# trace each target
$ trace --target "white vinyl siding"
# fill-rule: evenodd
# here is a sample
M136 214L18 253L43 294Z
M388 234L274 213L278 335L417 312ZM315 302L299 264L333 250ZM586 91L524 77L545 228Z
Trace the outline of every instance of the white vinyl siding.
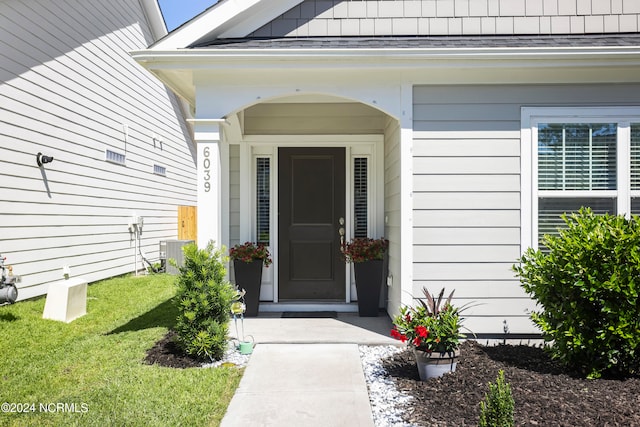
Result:
M46 293L49 283L62 278L62 265L70 265L72 276L85 276L90 282L134 270L135 244L126 226L134 213L145 218L141 244L142 250L151 261L158 260L158 241L177 238L177 206L196 204L194 151L178 102L163 85L131 59L127 52L148 46L153 41L140 3L121 0L111 2L58 0L0 2L0 176L0 202L3 207L0 217L1 252L23 281L19 285L19 297L23 299ZM172 164L171 177L154 175L154 164ZM107 150L127 157L124 165L105 161ZM39 169L35 157L39 151L55 160ZM164 141L162 145L153 145L154 134Z
M414 263L412 293L417 296L425 285L432 291L438 291L443 287L455 291L456 302L474 301L479 304L466 312L467 326L477 333L501 331L505 320L512 333L536 332L525 309L533 309L532 302L521 288L511 269L522 251L522 227L528 227L521 218L529 216L521 189L523 176L521 141L521 107L528 105L581 105L634 104L639 85L465 85L447 86L418 86L414 87L413 170L413 241Z

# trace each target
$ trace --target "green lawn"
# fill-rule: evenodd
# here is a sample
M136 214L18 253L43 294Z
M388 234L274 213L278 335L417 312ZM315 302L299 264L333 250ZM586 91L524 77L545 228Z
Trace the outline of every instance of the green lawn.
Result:
M219 424L243 373L238 368L174 369L142 364L145 353L174 324L177 313L170 300L174 293L174 277L165 274L139 277L119 277L88 286L87 315L67 324L42 318L45 298L0 307L0 403L14 403L10 409L27 409L28 413L7 413L5 404L0 414L0 425L17 426L215 426Z

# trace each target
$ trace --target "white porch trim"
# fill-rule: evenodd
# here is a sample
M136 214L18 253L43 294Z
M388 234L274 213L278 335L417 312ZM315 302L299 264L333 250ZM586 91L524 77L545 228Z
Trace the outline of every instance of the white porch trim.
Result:
M197 196L198 204L197 227L198 231L197 238L197 245L204 248L212 240L217 247L228 244L229 238L229 204L228 200L229 184L228 144L223 137L221 125L227 121L223 119L207 119L205 120L196 120L196 125L194 131L194 139L196 143L197 157Z
M400 305L413 305L412 296L406 292L412 292L413 286L413 183L413 84L403 84L401 88L400 149L401 177L400 210L401 214L400 235L400 253L401 257L400 264L400 278L402 282L400 286Z

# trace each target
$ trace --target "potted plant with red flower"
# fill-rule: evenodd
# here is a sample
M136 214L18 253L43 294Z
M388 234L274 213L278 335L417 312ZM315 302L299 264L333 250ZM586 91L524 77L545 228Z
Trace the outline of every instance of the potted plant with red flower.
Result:
M245 316L249 317L253 317L257 316L259 308L259 301L262 273L263 266L268 267L272 262L269 250L264 244L251 242L246 242L242 244L238 244L231 248L229 253L234 265L235 282L238 289L246 290L245 299L246 309Z
M381 289L387 274L386 257L389 241L384 238L375 239L367 238L355 238L348 242L341 244L341 250L346 261L354 264L354 270L356 287L358 299L358 307L359 315L363 317L374 317L378 316L380 295Z
M394 326L391 332L393 337L407 343L408 346L412 348L415 355L419 373L421 380L440 376L447 372L454 372L459 355L459 348L460 340L466 336L460 333L462 319L460 315L460 308L454 307L451 303L454 291L444 300L444 288L436 297L423 287L424 299L417 299L418 303L415 307L402 306L400 310L400 314L393 319Z

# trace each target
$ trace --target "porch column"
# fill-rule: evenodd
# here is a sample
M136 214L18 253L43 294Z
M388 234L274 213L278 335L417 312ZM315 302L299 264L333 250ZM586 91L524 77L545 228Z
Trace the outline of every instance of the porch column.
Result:
M200 248L205 247L209 241L214 241L215 246L220 247L223 243L222 222L223 216L222 201L223 183L221 159L221 154L223 150L222 137L222 125L226 121L223 119L194 119L194 134L197 147L197 202L198 206L197 219L197 243Z

